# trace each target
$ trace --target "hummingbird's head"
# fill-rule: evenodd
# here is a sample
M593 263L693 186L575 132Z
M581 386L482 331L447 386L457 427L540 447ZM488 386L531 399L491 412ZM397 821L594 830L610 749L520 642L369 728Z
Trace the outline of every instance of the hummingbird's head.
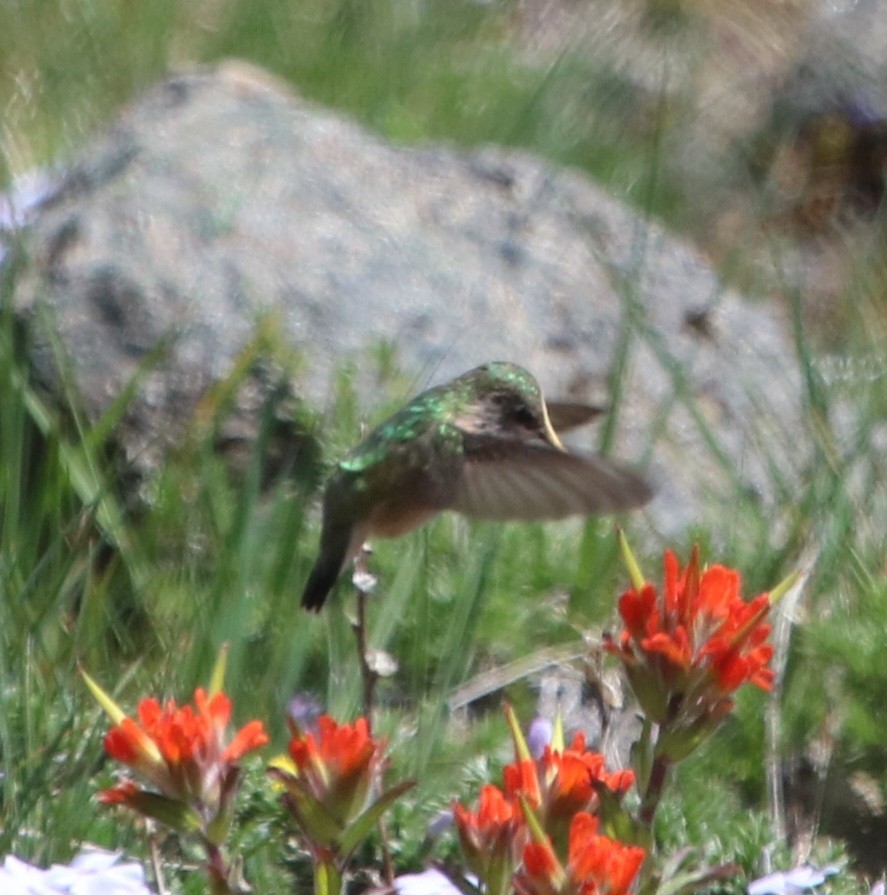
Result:
M496 435L521 440L540 439L561 450L565 450L550 421L544 399L538 383L528 371L515 364L499 362L480 367L468 374L472 382L472 394L466 415L460 422L465 429L482 434Z

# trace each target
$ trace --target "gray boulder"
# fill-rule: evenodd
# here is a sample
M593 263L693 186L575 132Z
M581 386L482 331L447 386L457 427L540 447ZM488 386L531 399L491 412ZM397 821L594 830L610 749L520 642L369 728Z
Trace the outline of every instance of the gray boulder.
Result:
M805 458L797 365L778 312L724 290L701 254L595 186L588 178L513 149L394 146L339 114L307 103L265 74L236 62L167 79L126 109L105 135L83 150L38 209L25 237L29 261L16 286L15 306L34 331L33 363L47 387L59 389L59 344L88 416L95 419L138 373L142 376L117 437L138 474L147 476L204 412L207 394L254 350L257 359L234 396L219 440L250 442L266 396L284 384L311 408L328 405L335 371L347 362L368 371L374 344L390 344L419 390L493 358L517 361L535 372L549 395L597 400L618 379L621 396L612 430L614 454L648 466L660 489L650 518L667 535L698 521L729 525L737 493L773 500L774 471L790 476ZM304 359L300 367L281 365L264 349L272 343L296 349ZM363 394L369 421L381 398L368 387Z

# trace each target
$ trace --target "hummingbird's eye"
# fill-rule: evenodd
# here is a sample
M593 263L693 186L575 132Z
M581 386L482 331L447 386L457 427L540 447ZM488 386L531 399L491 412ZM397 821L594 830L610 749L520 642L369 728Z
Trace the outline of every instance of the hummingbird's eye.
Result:
M514 409L512 416L513 420L519 425L528 429L534 429L538 427L538 422L534 415L528 406L521 405Z

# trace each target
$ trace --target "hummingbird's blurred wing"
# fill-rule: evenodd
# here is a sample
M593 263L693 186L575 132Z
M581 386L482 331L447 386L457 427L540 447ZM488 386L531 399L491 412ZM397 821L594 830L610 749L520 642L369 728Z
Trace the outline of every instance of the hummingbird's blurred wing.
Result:
M467 443L463 468L451 508L468 516L480 518L526 520L557 519L572 515L591 515L606 514L638 507L648 502L653 493L646 481L637 474L603 457L567 453L540 443L483 437Z
M573 402L547 401L546 406L550 422L556 432L567 431L585 425L608 411L608 407L599 405L591 405Z

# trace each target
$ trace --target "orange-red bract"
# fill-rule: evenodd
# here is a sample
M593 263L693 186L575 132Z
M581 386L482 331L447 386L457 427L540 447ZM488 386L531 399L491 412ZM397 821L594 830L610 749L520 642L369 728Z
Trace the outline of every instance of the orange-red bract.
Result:
M179 706L173 699L162 705L154 698L146 698L139 703L136 720L126 716L108 732L104 745L109 756L129 766L155 786L161 796L191 805L202 814L212 815L218 808L225 780L234 764L245 754L266 744L268 738L260 721L251 721L238 731L230 742L225 742L226 729L231 716L231 700L220 691L209 697L201 687L194 692L194 705ZM128 803L130 797L141 790L130 780L101 794L102 801Z
M570 824L567 867L563 867L549 842L530 842L524 849L522 870L515 876L515 890L522 895L625 895L645 858L644 848L628 846L600 834L597 818L586 812L578 812Z
M488 784L481 788L477 812L471 812L458 803L453 803L453 814L467 866L474 873L484 882L486 891L490 894L509 890L511 878L518 864L521 849L526 839L526 834L523 816L519 806L496 786Z
M666 711L674 710L676 699L692 691L695 703L703 710L718 714L730 706L729 696L746 680L766 690L772 686L773 672L769 665L773 650L767 640L770 629L764 620L770 609L769 597L764 593L747 602L741 597L741 580L738 571L717 564L701 570L696 549L683 572L673 551L664 554L664 581L661 595L651 583L626 591L619 600L619 611L625 626L617 641L605 636L605 647L622 659L641 704L654 720L662 722Z
M289 744L289 750L300 779L312 795L340 822L346 822L360 812L367 797L376 770L383 757L385 742L372 738L366 718L359 718L352 724L339 724L327 714L318 718L318 733L296 731Z

